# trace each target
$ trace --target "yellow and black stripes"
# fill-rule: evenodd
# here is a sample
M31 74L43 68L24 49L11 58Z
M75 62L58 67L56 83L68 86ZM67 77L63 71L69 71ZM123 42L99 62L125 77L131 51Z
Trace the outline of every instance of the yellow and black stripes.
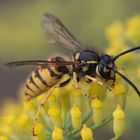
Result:
M27 78L25 89L25 95L27 99L28 100L29 100L39 95L45 91L46 91L56 84L62 76L64 74L62 73L57 71L55 67L49 66L48 64L46 65L45 65L34 71L32 73L28 79Z

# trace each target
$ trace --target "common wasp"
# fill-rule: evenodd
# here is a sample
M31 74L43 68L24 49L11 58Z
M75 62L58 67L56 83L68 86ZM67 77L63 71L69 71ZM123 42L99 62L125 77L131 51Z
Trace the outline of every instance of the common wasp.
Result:
M55 43L60 45L58 46L62 46L72 51L73 55L70 59L69 61L64 58L61 56L57 56L52 58L48 60L36 60L20 61L10 62L5 65L9 67L14 67L26 65L36 65L39 67L35 70L34 70L26 82L25 92L25 96L26 96L28 100L30 100L41 94L44 91L48 91L48 94L46 98L47 100L48 98L52 92L53 89L57 87L62 87L68 84L71 80L72 79L74 80L75 84L74 84L77 89L80 89L77 83L82 79L86 81L87 82L96 81L100 84L104 85L107 89L111 90L114 86L116 74L123 78L136 92L140 97L140 92L136 86L125 76L118 70L115 64L115 61L122 56L129 53L137 50L140 49L140 46L132 48L131 48L120 53L115 56L111 56L107 54L100 54L96 53L96 51L88 49L86 45L80 43L72 34L63 24L58 18L53 15L49 13L45 13L43 16L41 24L42 24L43 30L45 34L48 38L48 42L53 44ZM69 74L69 78L61 83L59 82L60 80L65 74ZM42 106L46 100L40 105ZM39 110L36 118L36 120L39 113ZM82 90L80 91L84 94Z

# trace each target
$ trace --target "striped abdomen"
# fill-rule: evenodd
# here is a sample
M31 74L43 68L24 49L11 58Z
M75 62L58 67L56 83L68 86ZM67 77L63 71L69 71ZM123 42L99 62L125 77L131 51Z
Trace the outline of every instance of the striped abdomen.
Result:
M32 72L32 73L29 77L26 82L25 93L26 99L29 100L39 95L45 91L46 91L56 84L60 79L62 77L62 73L57 71L55 68L56 67L52 67L48 65L45 66L40 68Z

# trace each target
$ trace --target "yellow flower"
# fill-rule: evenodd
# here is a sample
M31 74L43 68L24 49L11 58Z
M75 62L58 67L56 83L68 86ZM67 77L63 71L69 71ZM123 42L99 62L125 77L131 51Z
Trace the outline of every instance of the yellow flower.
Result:
M11 135L13 132L13 130L11 126L7 125L3 126L3 133L8 134L6 135Z
M51 106L55 106L59 107L60 106L59 103L58 103L55 95L51 94L47 101L47 105L50 107Z
M85 126L87 125L83 125L83 127L81 131L81 134L82 140L93 140L93 133L91 129L87 127Z
M35 123L33 127L33 131L32 129L33 133L33 135L36 136L43 132L43 124L39 123Z
M113 113L113 119L114 117L113 122L113 128L115 135L116 136L120 136L124 133L125 129L125 113L124 112L119 105L118 105L116 109Z
M126 50L128 48L123 39L122 38L118 38L120 39L117 39L112 42L110 42L109 46L106 51L106 53L112 55L116 55L122 51Z
M106 89L101 85L96 82L92 82L94 83L91 83L90 88L89 86L88 93L92 96L96 96L100 98L102 100L105 98L106 94Z
M122 82L120 81L115 83L115 87L112 89L112 93L116 95L119 95L126 94L128 89L127 90L127 86Z
M64 140L63 134L63 130L59 128L54 128L52 135L53 140Z
M30 111L33 107L33 102L31 101L27 101L29 102L24 102L23 109L24 112L26 112Z
M93 109L93 120L96 126L97 125L98 125L102 123L103 117L103 105L102 101L96 98L92 101L91 105Z
M116 74L115 86L112 90L114 97L115 104L117 107L113 114L111 110L113 102L110 97L109 91L105 87L109 84L111 80L109 80L106 84L105 80L98 77L89 77L87 74L83 80L78 81L79 90L75 89L74 81L71 74L71 80L69 84L63 87L59 87L54 89L49 97L40 111L38 110L39 104L43 102L48 94L48 90L42 91L41 95L28 102L23 102L23 93L20 97L20 101L22 101L24 105L19 103L7 102L5 108L0 112L1 116L6 116L0 120L0 140L17 139L23 140L26 139L32 139L47 140L51 139L56 140L72 139L93 140L94 138L93 132L98 128L102 127L108 123L113 119L113 130L115 135L114 140L118 139L122 135L125 130L125 112L121 109L125 107L127 93L127 85L124 81L120 76ZM134 43L140 42L140 16L136 16L131 18L127 21L127 26L121 22L116 22L109 26L106 30L106 36L109 42L109 46L106 50L107 54L115 56L121 52L126 50L131 47L130 45ZM129 62L136 58L137 61L139 61L139 56L134 53L130 53L127 55L125 55L115 62L115 65L119 71L123 74L124 73L121 68L125 65L130 71L130 73L133 77L133 72L136 73L137 78L135 80L140 77L140 68L133 70ZM58 83L59 84L65 81L69 78L68 73L62 77ZM94 82L90 83L86 82L86 78L91 78ZM40 93L40 89L36 87L36 91L37 89ZM31 134L33 131L33 135L37 137L33 137ZM36 122L34 124L33 121L35 118ZM55 68L51 66L55 72ZM109 97L109 101L105 99ZM89 126L84 125L82 124L88 124ZM35 84L34 84L34 86L40 86ZM103 109L105 105L106 110ZM23 92L22 88L20 91ZM104 115L104 113L109 115ZM16 122L16 117L18 119ZM33 123L34 125L32 128ZM138 65L135 66L138 67Z
M21 126L25 126L27 123L29 119L27 115L24 114L20 116L18 120L18 125Z
M118 38L122 38L123 36L123 34L124 28L122 23L117 21L118 22L115 22L106 29L105 34L108 40L113 41L117 39Z
M50 108L49 106L48 113L49 117L50 116L53 123L56 127L60 127L60 129L63 125L61 114L61 111L59 107L55 106L51 106Z
M8 125L11 125L15 120L15 116L13 115L8 115L4 116L5 123Z
M81 109L82 109L83 105L83 97L82 93L78 90L75 90L71 92L71 98L72 102L71 100L72 104L73 104L77 106Z
M135 16L131 18L127 21L126 36L127 36L129 40L136 44L139 43L140 43L140 15L136 15L138 16Z
M140 77L140 66L137 70L137 75L139 79Z
M71 108L71 113L70 111L71 115L72 123L74 129L80 129L81 127L82 120L81 119L81 112L79 108L79 107L74 106L74 107Z
M7 140L9 139L5 136L0 136L0 140Z

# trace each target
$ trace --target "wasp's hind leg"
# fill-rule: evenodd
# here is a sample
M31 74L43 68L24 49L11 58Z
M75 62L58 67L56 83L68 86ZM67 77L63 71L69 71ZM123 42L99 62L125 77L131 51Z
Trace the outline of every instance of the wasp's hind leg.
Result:
M56 85L54 86L48 90L47 96L46 94L44 99L43 97L43 99L40 104L37 111L33 124L32 131L33 136L35 136L34 129L36 122L37 124L38 118L43 107L44 108L45 107L45 103L48 99L52 93L54 89L59 87L60 86Z
M38 108L37 113L35 117L32 130L33 136L35 136L34 131L34 127L38 120L39 115L42 109L43 108L44 108L45 103L48 99L52 93L55 88L64 87L65 86L70 82L71 78L68 79L64 81L60 82L52 87L53 88L50 88L47 94L43 100L41 102Z

